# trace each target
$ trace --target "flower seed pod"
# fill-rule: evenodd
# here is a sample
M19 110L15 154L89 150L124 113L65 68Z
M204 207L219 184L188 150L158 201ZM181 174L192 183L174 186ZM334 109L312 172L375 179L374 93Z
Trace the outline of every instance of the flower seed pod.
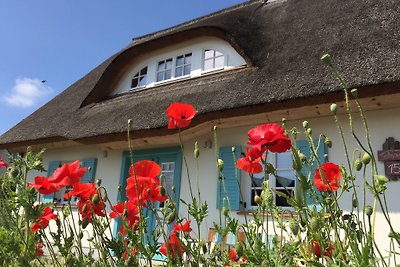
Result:
M365 165L369 164L370 160L371 162L371 157L368 153L364 153L363 157L362 155L362 160Z
M299 157L299 159L300 159L302 163L303 161L303 163L307 161L307 159L305 155L306 154L304 154L300 152L298 153Z
M194 153L194 157L196 160L199 156L199 148L197 140L195 143Z
M219 171L222 171L224 167L224 161L222 159L218 159L217 162L217 166Z
M324 143L325 143L328 148L332 148L332 142L329 137L325 137Z
M389 182L389 180L386 176L382 175L378 175L374 176L376 177L378 183L382 185L387 184L385 183Z
M351 90L351 94L356 98L358 97L358 90L355 88Z
M307 129L309 125L308 121L303 121L303 128Z
M222 209L222 213L226 218L229 214L229 210L225 207L223 207Z
M326 65L328 66L332 66L332 59L330 55L328 54L324 54L321 58L322 62Z
M337 112L337 105L338 104L334 103L330 105L330 109L333 114L336 114Z
M234 146L232 146L232 153L235 153L236 151L236 147Z
M254 201L258 206L261 202L261 198L257 193L254 197Z
M86 216L84 219L83 217L82 224L82 228L84 229L88 226L89 222L89 220Z
M84 204L82 208L82 213L86 213L86 212L88 208L87 204Z
M160 186L160 193L163 197L164 196L166 195L166 191L164 187L162 186Z
M358 201L355 197L352 201L352 206L355 208L359 207L358 206Z
M354 166L357 171L360 171L362 169L363 165L363 164L361 160L362 159L357 158L354 162Z
M373 212L373 210L372 206L368 205L365 207L365 213L367 216L371 216Z
M96 194L94 194L92 198L92 201L95 207L96 206L99 204L99 199L100 201L99 196L96 192Z
M292 230L293 235L297 235L299 231L299 226L298 222L294 219L291 219L289 225L291 232Z

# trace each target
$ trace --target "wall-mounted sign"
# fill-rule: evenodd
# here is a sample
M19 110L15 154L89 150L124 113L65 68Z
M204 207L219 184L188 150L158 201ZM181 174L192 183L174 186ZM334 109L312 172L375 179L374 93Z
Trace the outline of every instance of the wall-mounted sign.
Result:
M392 180L396 180L400 179L400 142L395 140L393 137L388 137L383 145L383 150L378 151L378 160L384 162L385 170L385 174L388 178Z

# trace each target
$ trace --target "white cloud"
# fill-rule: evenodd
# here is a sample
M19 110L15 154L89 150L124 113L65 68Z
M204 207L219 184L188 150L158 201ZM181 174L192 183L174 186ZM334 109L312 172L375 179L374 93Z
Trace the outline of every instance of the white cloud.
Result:
M31 107L35 105L40 101L47 96L52 93L52 88L44 84L41 80L37 79L32 79L24 77L22 78L17 78L15 81L15 86L11 90L8 96L6 96L3 98L9 105L19 107Z

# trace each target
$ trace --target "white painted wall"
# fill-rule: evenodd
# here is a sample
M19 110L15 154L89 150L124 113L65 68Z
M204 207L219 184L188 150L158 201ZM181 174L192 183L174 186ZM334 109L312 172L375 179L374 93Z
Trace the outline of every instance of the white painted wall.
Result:
M217 182L217 173L214 152L214 142L212 149L204 148L205 141L212 139L212 132L197 139L200 149L200 168L197 174L196 163L193 156L194 140L184 143L184 153L187 159L194 192L197 192L196 183L196 176L200 178L200 190L203 200L206 200L209 206L209 215L206 222L202 227L202 237L206 237L208 229L213 226L213 222L219 222L219 214L216 208ZM50 160L70 161L95 156L98 160L96 174L96 179L102 179L102 185L106 187L111 201L116 204L117 196L117 187L119 182L122 156L123 150L109 150L107 158L103 157L102 150L96 146L81 147L49 150L45 153L43 160L44 166L47 167ZM371 144L374 152L381 149L386 138L391 136L400 141L400 120L398 116L400 108L380 111L375 111L367 113L371 136ZM328 152L329 160L337 164L345 163L343 149L337 129L332 116L308 120L315 137L322 133L329 137L333 142L333 146ZM218 146L242 145L243 151L247 140L247 131L256 125L230 129L222 129L218 131ZM386 196L394 227L400 227L400 207L398 200L398 195L400 191L400 182L389 182ZM386 238L389 232L384 220L382 213L378 212L377 221L377 242L384 252L388 248L388 243ZM181 198L186 200L190 199L186 169L183 163L181 186ZM242 172L241 187L246 202L250 204L250 180L247 174ZM358 147L349 134L347 124L347 116L340 116L341 121L345 129L350 153ZM363 127L358 114L355 114L355 128L361 139L364 140ZM349 210L351 206L351 195L345 193L340 203L345 210ZM302 121L289 121L288 128L295 126L302 131ZM185 206L181 204L179 214L183 217L188 215ZM234 216L244 223L244 216L232 212ZM379 162L378 166L380 173L384 175L383 163ZM368 193L367 204L372 204L372 197ZM355 183L361 185L362 181L358 175ZM30 180L39 173L31 173ZM298 139L305 139L300 135Z

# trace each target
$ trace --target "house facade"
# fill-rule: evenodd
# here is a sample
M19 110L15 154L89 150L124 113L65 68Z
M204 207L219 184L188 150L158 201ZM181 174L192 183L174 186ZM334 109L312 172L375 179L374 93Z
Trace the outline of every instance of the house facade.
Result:
M343 92L331 71L321 63L320 56L328 51L333 57L335 64L348 83L349 88L358 88L359 98L367 113L373 152L379 152L389 137L400 141L400 33L399 4L395 1L341 0L333 5L331 1L294 0L265 2L253 0L161 31L138 38L0 137L0 148L23 153L28 145L36 150L47 149L42 161L50 174L62 163L81 160L83 165L91 168L82 180L88 182L100 179L107 190L110 201L116 203L124 198L118 191L119 184L124 188L130 163L127 129L128 119L132 121L130 136L135 160L150 159L161 165L167 191L176 194L176 198L190 199L188 173L192 179L199 176L201 197L209 204L209 215L202 231L204 234L219 218L220 199L224 198L216 165L215 149L225 163L225 176L237 183L230 170L236 165L231 151L234 145L237 158L246 151L247 131L260 124L279 123L285 117L287 128L296 127L301 130L304 119L308 121L316 140L322 133L332 140L333 146L321 148L321 160L327 157L337 164L345 163L341 138L329 107L331 103L337 103L339 118L344 125L349 152L359 148L348 128ZM250 216L254 207L254 192L260 189L259 179L239 171L240 187L235 184L228 188L232 215L244 223L244 216ZM181 131L167 129L168 119L165 114L166 107L177 101L192 104L198 112L191 125ZM272 155L269 160L277 166L278 174L285 180L271 179L271 185L279 191L283 187L295 189L296 183L291 164L291 153ZM400 184L395 179L389 182L387 192L389 211L395 226L400 224L400 207L397 200ZM389 248L386 239L389 232L383 214L378 212L377 223L377 240L384 250ZM354 126L358 135L364 137L363 124L355 105ZM54 201L59 205L63 204L63 191L53 195L41 196L41 201ZM345 194L340 201L346 211L351 209L352 194ZM200 146L199 169L193 154L195 141ZM278 196L273 199L277 205L290 210L290 206ZM305 135L299 134L297 141L298 148L304 145ZM378 162L379 173L385 173L385 162ZM184 205L179 206L179 215L183 217L187 214ZM212 128L217 125L217 143L214 138ZM367 202L372 203L372 196L367 195ZM40 173L31 173L31 180ZM356 178L356 184L363 182Z

